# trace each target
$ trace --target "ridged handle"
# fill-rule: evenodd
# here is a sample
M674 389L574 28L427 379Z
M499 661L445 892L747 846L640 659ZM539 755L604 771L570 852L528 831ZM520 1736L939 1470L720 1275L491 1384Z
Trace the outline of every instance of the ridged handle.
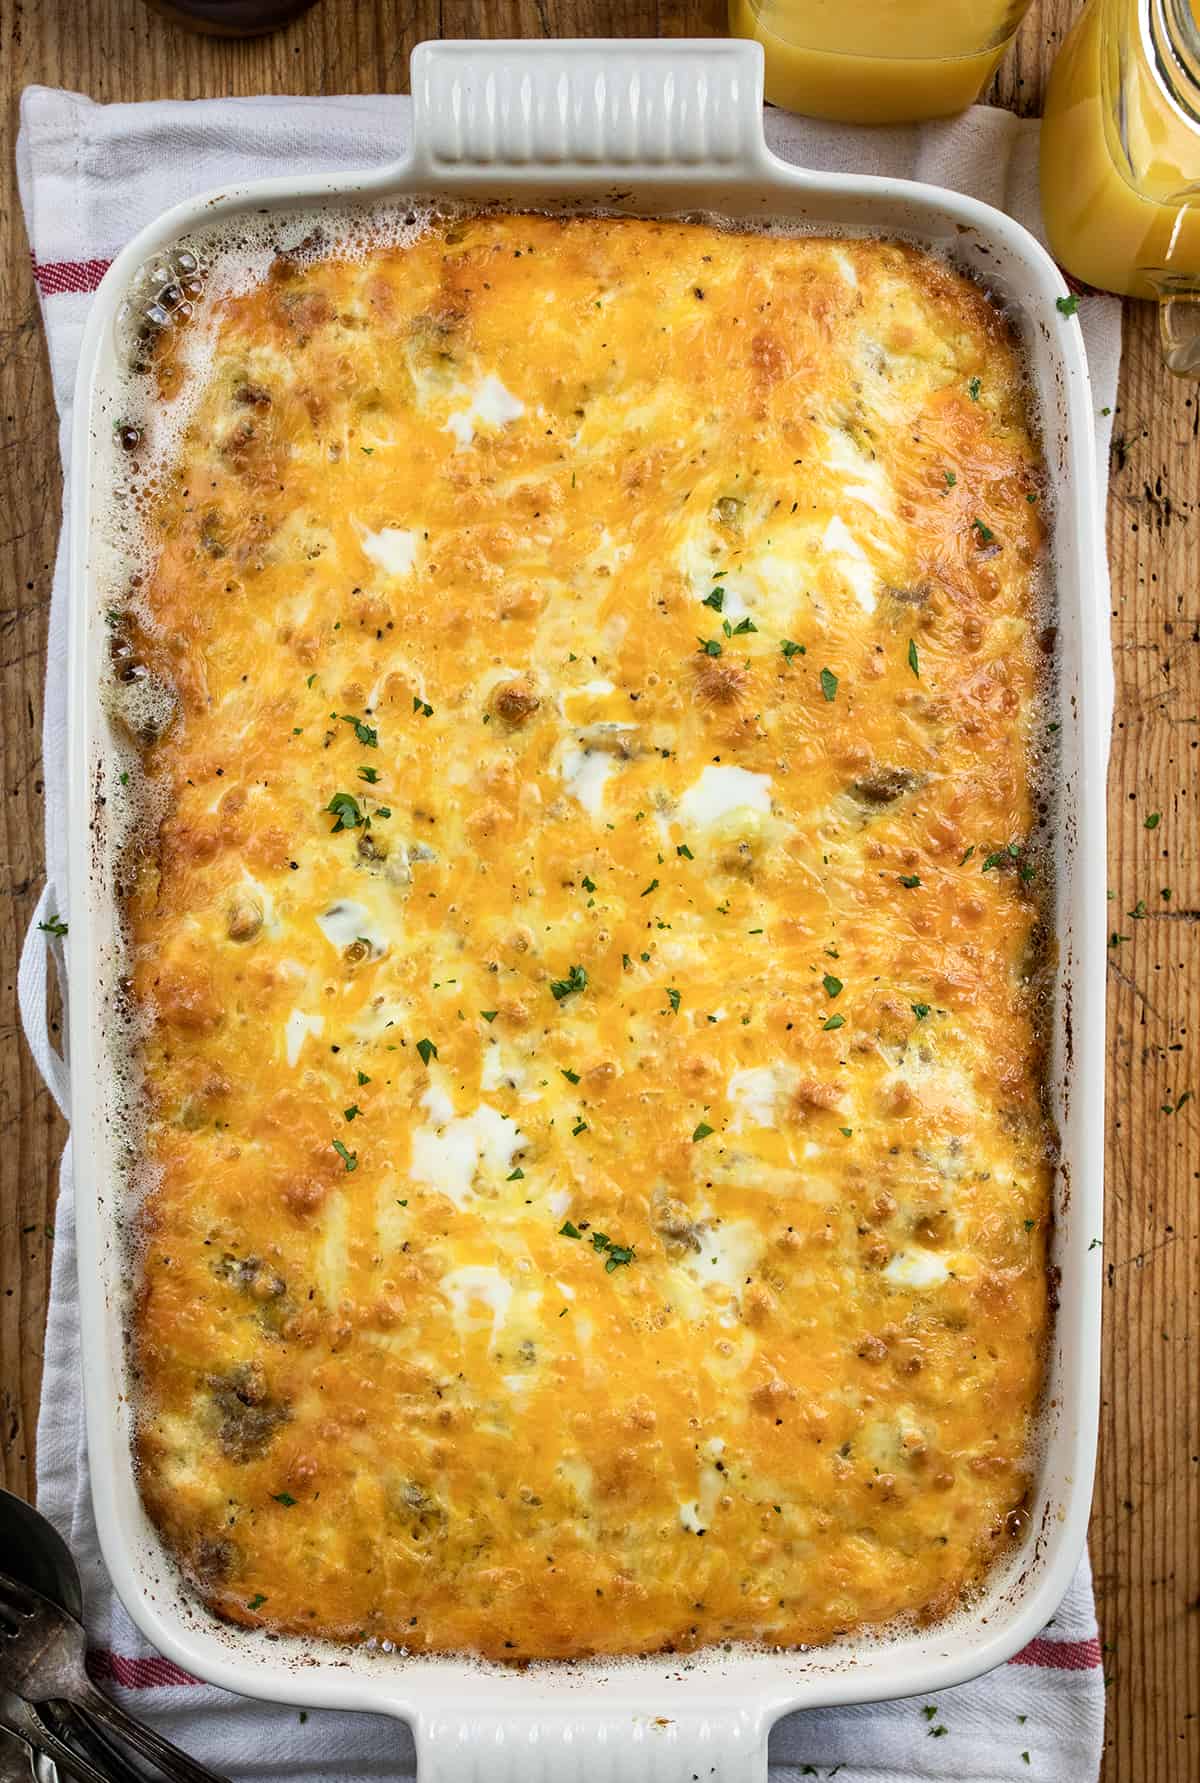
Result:
M421 1718L414 1730L418 1759L418 1783L695 1783L766 1783L768 1726L761 1715L744 1709L704 1718L693 1713L682 1716L638 1714L614 1706L581 1708L576 1715L491 1712Z
M742 170L751 174L767 159L762 127L763 57L758 43L718 40L630 40L427 42L414 49L410 69L414 111L413 160L418 171L444 179L457 174L496 176L506 170L555 169L587 184L640 172L669 180Z

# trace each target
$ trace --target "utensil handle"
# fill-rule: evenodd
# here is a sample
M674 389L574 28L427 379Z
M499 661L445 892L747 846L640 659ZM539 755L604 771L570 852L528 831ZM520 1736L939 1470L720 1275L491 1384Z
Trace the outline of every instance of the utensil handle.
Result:
M91 1686L72 1698L75 1706L93 1723L100 1722L155 1765L176 1783L228 1783L228 1779L211 1771L149 1727L126 1713L118 1704Z
M1169 371L1181 378L1200 378L1200 280L1151 274L1150 278L1158 292L1159 341L1163 360Z
M100 1770L87 1759L66 1744L29 1703L7 1696L1 1724L25 1742L34 1751L50 1758L62 1774L78 1783L112 1783L112 1778Z
M418 1783L692 1783L696 1777L712 1783L766 1783L768 1722L755 1711L730 1711L708 1717L692 1713L676 1716L624 1713L611 1709L574 1714L488 1712L422 1716L413 1729L418 1758Z
M70 1117L70 1073L65 1057L56 1048L51 1038L47 1011L48 961L52 956L59 987L66 996L67 976L63 935L54 931L66 906L53 884L48 882L44 887L29 923L22 948L18 972L18 998L22 1024L28 1044L41 1073L60 1111Z
M731 170L752 173L769 162L762 126L763 58L760 44L737 40L627 40L427 42L413 50L410 69L413 104L412 166L421 175L443 184L462 177L477 191L482 181L502 186L506 171L546 168L569 173L575 186L602 186L640 176L664 183L695 182L707 173L728 178Z
M69 1732L73 1737L73 1749L81 1749L110 1783L145 1783L144 1773L136 1768L125 1749L114 1736L98 1727L79 1711L70 1706L61 1706L54 1717L53 1732L62 1738ZM39 1719L47 1726L47 1711L39 1710Z

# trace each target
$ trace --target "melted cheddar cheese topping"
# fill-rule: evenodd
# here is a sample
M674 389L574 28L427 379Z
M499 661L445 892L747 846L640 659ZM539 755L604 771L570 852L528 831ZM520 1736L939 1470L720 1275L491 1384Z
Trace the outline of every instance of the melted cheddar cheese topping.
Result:
M187 1576L218 1615L276 1629L507 1657L650 1651L732 1639L809 1643L901 1616L940 1617L971 1591L1022 1521L1045 1342L1051 1137L1041 1101L1044 951L1033 752L1039 739L1041 474L1016 348L1002 319L970 281L903 244L734 234L686 224L494 215L436 223L413 244L354 258L280 256L267 279L214 305L213 348L179 457L152 510L157 564L113 638L124 680L171 690L173 718L143 735L145 775L166 816L138 862L126 908L145 1097L135 1338L143 1494ZM168 332L156 360L164 394L186 379L186 329Z

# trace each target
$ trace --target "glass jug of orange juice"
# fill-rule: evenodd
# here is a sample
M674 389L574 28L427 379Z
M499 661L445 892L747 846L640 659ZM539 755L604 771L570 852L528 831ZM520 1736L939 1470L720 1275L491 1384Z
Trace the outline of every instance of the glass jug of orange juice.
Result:
M1041 182L1044 219L1051 248L1064 267L1081 281L1126 295L1159 298L1167 362L1178 372L1200 372L1200 0L1091 0L1058 54L1047 92L1041 151Z
M895 123L950 115L972 104L992 76L1027 9L1030 0L808 0L729 0L731 33L762 42L765 55L765 95L772 103L813 116L857 123Z

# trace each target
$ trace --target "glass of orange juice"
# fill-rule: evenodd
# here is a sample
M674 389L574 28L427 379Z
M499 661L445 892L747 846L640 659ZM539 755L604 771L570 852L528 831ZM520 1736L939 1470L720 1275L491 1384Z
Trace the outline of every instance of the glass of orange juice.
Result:
M813 116L857 123L896 123L950 115L972 104L992 76L1027 9L1030 0L855 0L728 0L731 33L762 42L765 54L765 94L772 103Z
M1171 369L1186 375L1200 373L1200 0L1091 0L1059 51L1047 92L1041 151L1042 208L1051 249L1066 269L1081 281L1126 295L1159 299L1164 350Z

